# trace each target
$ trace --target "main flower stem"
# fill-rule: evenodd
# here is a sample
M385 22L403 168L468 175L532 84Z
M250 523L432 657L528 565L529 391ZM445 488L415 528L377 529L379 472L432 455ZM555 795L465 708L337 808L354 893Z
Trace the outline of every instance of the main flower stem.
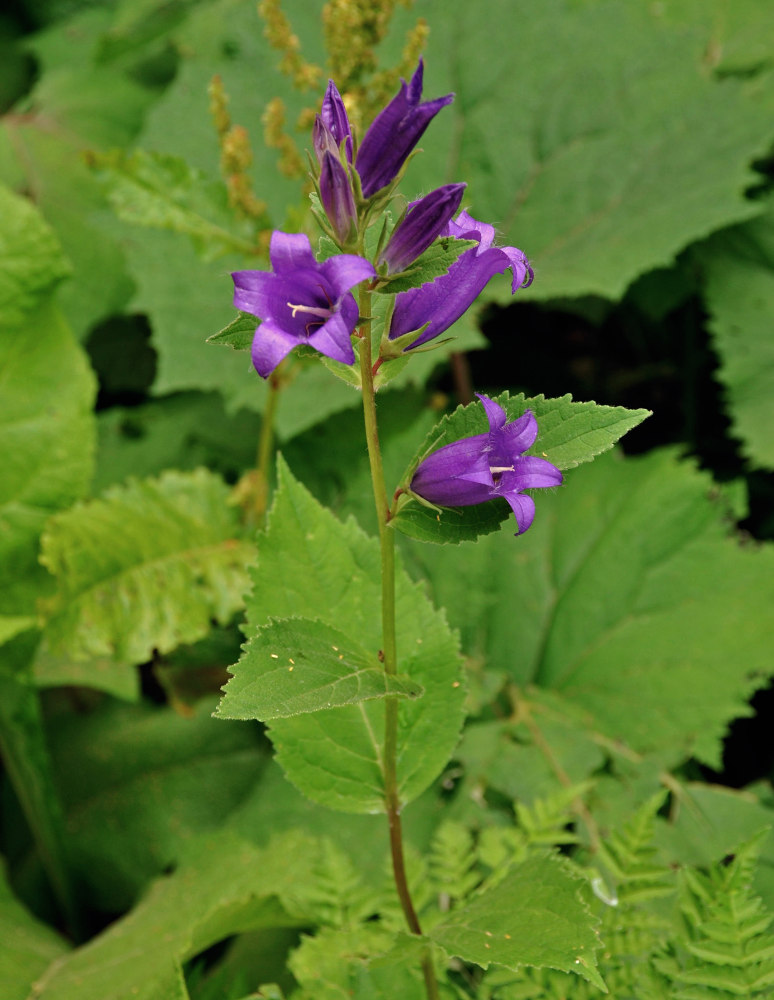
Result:
M394 532L389 523L391 515L389 498L387 494L378 431L373 370L371 319L371 291L364 285L360 291L359 309L364 335L360 345L360 361L365 429L376 512L380 536L381 566L382 655L385 674L397 674L397 656L395 618L395 557ZM385 700L385 720L383 762L386 810L388 819L391 856L396 889L407 924L412 933L422 935L422 930L412 901L405 868L397 775L398 699L388 696ZM438 1000L438 989L430 954L428 949L423 955L422 966L428 1000Z

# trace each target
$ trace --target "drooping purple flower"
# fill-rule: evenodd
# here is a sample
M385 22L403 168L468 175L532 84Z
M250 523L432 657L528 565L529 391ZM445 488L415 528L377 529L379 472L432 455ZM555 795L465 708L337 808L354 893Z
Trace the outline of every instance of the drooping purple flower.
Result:
M456 220L451 220L440 235L478 241L478 245L464 252L451 266L448 272L434 281L397 295L389 335L393 339L420 328L429 321L429 325L408 349L419 346L435 338L447 329L466 312L494 274L501 273L510 268L512 272L512 293L531 284L534 274L522 250L512 247L493 247L495 231L493 226L475 220L466 211L462 211Z
M358 319L358 306L350 290L362 281L375 275L373 265L359 256L344 254L332 257L320 263L315 260L308 237L303 234L290 234L274 231L270 243L271 271L247 270L233 273L235 308L258 316L262 321L256 331L252 346L252 361L261 377L267 377L291 350L299 344L308 344L324 355L346 364L354 364L355 357L350 338Z
M325 151L322 158L319 183L322 206L340 244L346 244L353 236L357 229L357 214L349 177L337 154Z
M359 147L356 158L356 167L361 178L363 195L367 198L394 180L403 164L422 136L433 117L445 106L452 102L454 95L450 94L425 103L420 103L423 83L423 62L421 58L409 84L402 80L400 91L372 122Z
M429 247L439 234L447 228L452 216L458 209L466 184L462 183L442 186L409 206L407 213L392 233L389 241L380 255L378 264L387 263L388 274L394 274L403 270L407 267Z
M346 141L345 150L348 162L352 163L352 153L353 149L351 129L346 110L340 94L333 80L329 80L323 100L319 119L331 137L338 151L342 141ZM317 142L314 147L317 149ZM318 159L320 155L318 151Z
M411 491L433 504L452 507L476 505L498 497L506 499L514 513L520 534L525 532L533 522L535 511L534 500L521 491L528 489L559 486L563 479L561 472L546 459L523 454L534 444L538 430L537 420L529 409L516 420L508 422L505 410L497 403L484 395L478 394L491 428L488 432L459 440L443 446L422 461L414 474L410 486Z

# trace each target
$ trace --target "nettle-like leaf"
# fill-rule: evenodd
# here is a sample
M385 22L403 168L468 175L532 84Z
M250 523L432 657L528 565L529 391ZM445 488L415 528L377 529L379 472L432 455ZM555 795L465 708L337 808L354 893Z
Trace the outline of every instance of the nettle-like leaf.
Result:
M273 620L249 640L234 678L227 684L217 713L221 718L271 720L309 713L391 696L413 698L421 696L422 687L408 677L386 675L376 656L359 647L344 633L322 622L303 618Z
M595 953L601 945L596 928L598 923L581 894L581 881L568 865L555 856L535 854L517 867L495 886L483 892L466 905L455 909L448 918L433 928L429 936L448 953L486 968L493 962L513 970L524 965L549 968L575 973L604 990L605 986L598 972Z
M91 941L53 963L35 985L40 996L52 1000L122 1000L129 997L145 1000L181 1000L187 996L181 971L182 963L231 935L266 927L302 927L308 918L287 911L279 900L298 881L306 881L317 854L315 840L298 834L285 834L266 849L259 849L225 831L216 836L194 838L186 844L184 860L172 875L158 880L133 910Z
M446 274L462 253L478 245L476 241L459 239L452 237L440 237L410 265L406 272L389 279L375 290L382 293L396 294L422 285Z
M256 317L248 313L239 312L237 317L219 331L207 338L207 343L228 346L237 351L250 351L256 330L260 322Z
M573 402L570 394L553 400L541 396L526 398L521 394L512 397L506 392L494 398L506 410L508 421L514 420L530 409L538 421L539 435L529 453L544 457L563 470L574 468L607 450L628 431L644 420L651 411L606 406L590 402ZM494 531L511 515L505 500L496 500L489 503L440 511L412 501L401 508L392 523L410 537L439 544L463 542ZM422 458L446 444L489 431L489 426L483 407L477 401L466 406L460 406L428 433L408 467L404 479L417 466Z
M47 638L53 650L65 649L75 657L110 655L123 662L141 663L155 651L166 653L182 643L195 641L208 633L213 619L225 623L242 605L242 594L246 584L246 566L253 556L253 546L241 539L236 510L229 505L229 489L220 478L202 469L189 473L168 472L156 480L134 480L122 487L111 488L101 498L75 507L51 520L43 539L42 561L56 577L59 588L48 609Z
M309 616L326 621L347 638L345 648L359 647L373 663L381 647L380 580L379 543L365 535L352 520L342 524L315 500L280 461L279 485L267 530L260 541L261 557L253 576L253 591L248 600L249 636L270 617ZM425 694L415 700L400 700L397 753L399 793L403 802L411 801L438 775L456 743L462 722L464 693L456 642L442 615L433 609L418 586L402 570L397 573L397 637L399 672L421 686ZM379 700L274 721L269 731L279 761L294 784L312 800L351 812L374 812L383 810L383 784L381 762L384 707ZM237 678L245 671L244 683L250 679L250 646L233 671Z
M172 231L190 238L203 259L211 260L227 252L255 253L257 249L248 232L240 233L237 221L228 208L225 186L220 180L214 180L176 156L139 150L129 155L119 151L92 155L91 162L105 181L110 202L118 217L135 225Z
M535 283L518 296L545 298L593 294L617 299L637 275L668 263L687 244L716 229L759 214L761 208L743 197L754 176L748 164L768 150L772 134L770 110L746 96L742 80L716 79L706 72L706 14L679 32L666 23L660 9L638 4L552 0L538 4L495 2L482 9L462 0L431 0L422 11L433 27L426 54L426 93L456 92L455 103L433 123L432 142L423 141L424 155L411 163L410 177L420 190L430 190L442 176L467 180L466 200L474 217L498 224L504 242L523 248L537 270ZM767 32L764 11L759 7L756 17L759 34ZM500 298L510 295L501 281ZM513 80L518 80L518 99L514 98Z
M0 952L0 981L3 985L4 1000L27 1000L31 983L41 975L54 960L67 953L68 944L48 926L35 918L14 896L6 881L4 873L0 870L0 940L4 941Z
M774 199L768 198L766 214L743 225L714 236L695 252L704 272L705 298L711 315L710 324L714 346L720 358L718 377L725 386L734 435L741 439L744 453L756 465L774 469L774 346L771 335L774 324Z
M634 460L611 454L569 474L564 488L543 498L531 531L517 539L495 535L460 553L437 546L420 552L437 601L447 607L451 620L463 622L470 613L471 594L476 595L476 625L462 634L467 651L524 685L533 684L555 691L589 715L591 728L640 752L665 751L679 759L694 754L712 766L720 765L720 742L731 718L750 713L746 698L770 676L774 623L769 611L774 593L774 548L744 546L731 534L723 505L709 498L717 489L709 478L666 450ZM459 579L459 559L465 560L465 578Z

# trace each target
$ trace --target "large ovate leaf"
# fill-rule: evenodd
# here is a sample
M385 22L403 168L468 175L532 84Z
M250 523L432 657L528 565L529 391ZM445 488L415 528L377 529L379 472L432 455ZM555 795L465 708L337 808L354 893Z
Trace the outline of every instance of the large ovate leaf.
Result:
M706 18L677 31L653 5L551 0L538 4L500 0L481 8L461 0L432 0L422 11L433 26L427 50L426 93L434 95L455 91L455 104L433 124L433 142L423 141L425 153L410 165L409 176L419 191L431 188L440 176L467 180L466 200L474 217L498 224L505 242L522 248L536 268L536 282L518 295L544 298L594 294L616 299L640 273L668 264L684 246L718 228L756 215L761 210L743 196L753 177L748 164L767 150L773 133L768 109L746 98L741 80L714 78L706 72L700 43L706 39ZM758 31L765 33L763 10L759 10Z
M257 727L221 725L210 717L212 699L200 703L186 718L167 707L131 706L110 701L98 711L65 716L51 727L50 740L56 784L66 815L68 856L81 888L81 899L106 912L124 910L133 904L149 880L179 863L184 846L194 835L218 829L255 789L267 761L267 751L258 741Z
M256 719L267 721L355 704L388 696L419 697L422 687L407 677L387 675L375 655L366 652L339 630L318 621L300 618L271 621L259 630L248 642L231 680L227 683L217 715L227 719Z
M248 600L249 635L269 617L302 615L325 620L375 658L382 646L380 603L380 563L378 542L366 536L352 520L343 524L317 503L281 462L279 469L279 486L267 529L260 541L261 558L253 576L253 591ZM423 687L422 698L400 701L397 757L399 793L405 803L414 798L438 775L456 743L462 720L463 691L456 642L442 615L431 606L419 587L398 571L396 613L399 672ZM376 812L384 808L381 762L384 707L380 700L274 721L269 732L277 750L278 759L292 781L312 800L350 812Z
M545 967L576 973L604 990L604 985L597 970L595 952L601 946L596 929L597 922L581 895L581 881L560 859L546 855L534 855L507 875L498 885L483 892L466 905L458 908L430 932L430 937L449 953L486 968L493 962L514 970L522 966Z
M263 851L231 835L223 833L195 839L187 846L184 861L175 873L157 881L139 905L93 940L52 964L35 986L40 1000L95 1000L181 1000L186 994L180 969L181 963L232 934L265 927L296 927L304 921L284 910L277 897L288 893L295 883L307 880L316 853L314 841L301 835L286 835Z
M591 725L609 738L620 739L639 752L668 749L718 765L721 739L730 720L749 712L745 699L770 676L774 622L767 610L774 598L774 553L770 546L744 547L730 532L723 505L707 498L713 486L707 477L665 451L637 460L611 455L568 474L564 488L542 499L535 523L524 536L514 540L506 530L460 552L436 547L421 552L436 599L447 607L452 623L466 623L462 638L467 652L485 659L490 667L507 672L518 684L534 684L556 691L592 717ZM464 579L455 569L464 559Z
M48 926L35 918L14 896L3 874L0 870L0 940L4 941L0 952L0 983L2 983L4 1000L27 1000L32 982L45 971L52 962L67 952L68 947L65 941Z
M168 472L156 480L130 481L126 486L110 488L102 498L73 508L50 521L43 542L42 559L57 579L59 589L50 607L47 637L51 646L81 657L109 655L123 662L144 662L156 650L167 653L181 643L195 641L208 633L212 619L225 623L241 606L246 580L246 566L253 556L253 547L241 539L236 511L229 504L229 492L223 480L201 469L191 473Z
M766 213L759 218L714 236L696 251L704 272L705 296L711 316L710 325L714 346L720 358L718 376L725 386L734 433L741 440L744 453L757 465L774 469L774 342L771 335L774 324L774 200L768 199Z
M506 392L494 398L506 411L508 421L515 420L529 408L540 425L538 437L529 452L546 458L562 470L571 469L607 450L622 436L648 416L650 411L607 406L589 402L573 402L570 394L557 399L547 399L542 396L526 398L522 394L512 397ZM393 522L397 528L414 538L439 544L469 540L496 530L510 515L510 509L502 499L488 503L442 511L424 506L414 501L401 508ZM405 478L427 454L459 439L486 433L490 425L479 401L461 406L429 432L409 466Z

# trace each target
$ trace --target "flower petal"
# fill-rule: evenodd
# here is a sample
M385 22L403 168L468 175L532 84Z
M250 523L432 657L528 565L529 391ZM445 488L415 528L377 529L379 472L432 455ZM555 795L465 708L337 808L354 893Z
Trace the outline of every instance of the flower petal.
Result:
M429 247L440 233L445 230L450 219L459 206L466 184L450 184L437 189L410 206L406 215L393 232L387 245L380 255L379 262L387 264L389 274L394 274L404 270Z
M533 499L529 496L518 493L510 493L505 496L515 516L517 522L518 530L517 534L522 534L528 530L534 520L535 512L535 505Z
M507 414L503 407L483 394L475 393L482 404L490 426L490 431L497 431L504 427L507 419Z
M265 379L298 343L298 338L276 326L271 322L263 322L257 329L253 339L251 351L252 361L256 371Z
M322 354L345 364L354 364L355 356L351 341L351 333L357 321L358 309L353 296L347 294L341 303L341 309L330 317L323 325L312 332L308 339L308 343Z
M376 272L372 264L363 258L353 254L341 254L329 258L319 265L319 270L329 284L336 300L362 281L375 276Z
M503 428L502 435L499 442L503 450L512 457L521 455L533 445L537 437L538 431L538 424L531 410L526 410L522 416L509 423Z
M509 491L538 488L548 488L560 485L563 481L562 473L549 460L535 456L524 456L517 459L514 463L514 471L503 473L501 484L502 490L505 494Z
M321 119L333 138L337 147L346 139L346 147L347 159L351 164L352 158L352 142L351 129L346 110L340 94L333 80L329 80L323 100L321 110Z
M365 135L357 153L356 167L361 178L364 197L369 197L392 181L436 114L453 100L453 93L420 105L423 80L423 62L420 58L417 68L408 86L403 80L399 92L374 120Z
M272 234L270 242L270 259L274 272L279 273L288 270L313 268L317 266L308 237L304 234L290 234L275 230Z

